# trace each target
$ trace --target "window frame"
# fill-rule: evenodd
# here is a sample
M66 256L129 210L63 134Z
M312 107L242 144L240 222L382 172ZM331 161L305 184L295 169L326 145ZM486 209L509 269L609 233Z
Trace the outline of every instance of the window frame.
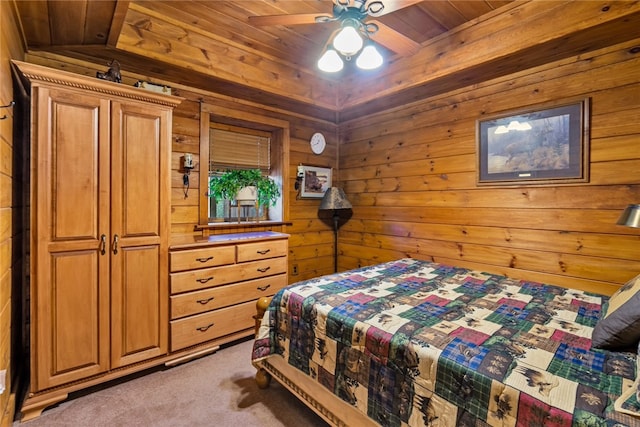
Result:
M199 176L199 188L203 190L199 192L199 225L212 227L233 224L233 222L209 222L208 211L209 146L209 129L212 122L265 131L271 133L271 176L281 188L280 200L273 206L269 208L269 220L261 223L284 222L289 221L289 210L288 191L286 185L289 181L290 126L288 121L225 106L209 104L202 102L200 106L200 164L201 168Z

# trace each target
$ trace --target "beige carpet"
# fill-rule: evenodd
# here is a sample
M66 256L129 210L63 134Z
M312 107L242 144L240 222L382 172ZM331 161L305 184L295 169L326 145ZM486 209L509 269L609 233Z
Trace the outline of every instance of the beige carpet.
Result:
M71 395L69 399L44 411L41 417L24 423L14 422L14 427L60 427L175 426L232 426L237 427L260 426L311 426L324 427L328 425L274 380L266 391L258 389L254 380L255 370L250 362L252 341L248 340L222 349L216 353L175 367L151 372L146 375L96 390L84 395Z

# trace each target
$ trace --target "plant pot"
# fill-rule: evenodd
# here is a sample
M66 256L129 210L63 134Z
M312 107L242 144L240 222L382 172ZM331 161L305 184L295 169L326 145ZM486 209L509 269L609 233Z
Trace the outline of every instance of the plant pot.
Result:
M238 205L245 206L254 206L257 196L257 191L255 186L249 186L242 188L237 192L236 196L236 200L238 203Z

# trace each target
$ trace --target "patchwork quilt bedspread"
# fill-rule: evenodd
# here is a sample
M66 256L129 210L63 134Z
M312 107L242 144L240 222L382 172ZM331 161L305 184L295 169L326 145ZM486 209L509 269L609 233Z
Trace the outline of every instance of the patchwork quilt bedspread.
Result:
M254 345L252 357L253 362L277 355L383 426L639 426L640 419L614 410L614 401L633 385L636 375L636 353L591 350L591 332L608 297L413 259L403 259L300 282L278 292L271 302Z

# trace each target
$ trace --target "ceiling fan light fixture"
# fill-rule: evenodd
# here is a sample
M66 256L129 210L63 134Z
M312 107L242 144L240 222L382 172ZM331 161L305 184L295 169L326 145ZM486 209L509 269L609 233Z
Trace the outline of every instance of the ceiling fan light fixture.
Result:
M363 50L356 60L356 64L360 69L367 70L371 70L375 69L379 67L383 64L383 58L376 48L373 44L368 44Z
M332 49L327 49L327 50L318 61L317 65L320 70L326 72L337 72L343 69L344 63L336 51Z
M343 28L340 31L334 38L332 43L334 48L344 56L349 57L354 55L362 49L364 42L362 37L354 26L350 21L345 21Z

